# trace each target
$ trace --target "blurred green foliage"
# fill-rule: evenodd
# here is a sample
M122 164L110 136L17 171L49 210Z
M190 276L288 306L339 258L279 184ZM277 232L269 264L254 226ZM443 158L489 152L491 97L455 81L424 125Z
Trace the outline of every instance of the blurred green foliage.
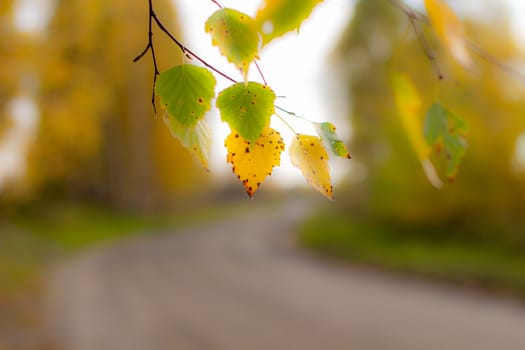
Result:
M302 228L301 243L317 251L372 265L459 281L472 281L483 286L512 289L525 296L525 173L516 164L516 141L525 130L525 83L502 69L497 64L523 60L524 53L511 37L506 12L486 1L488 19L465 18L468 37L494 56L498 61L487 62L474 55L474 65L469 71L457 65L439 45L429 28L422 24L422 32L434 52L446 79L440 80L414 33L406 15L387 1L362 1L357 2L355 13L337 49L338 67L348 83L353 135L351 150L354 164L363 174L361 182L346 183L347 197L339 202L339 210L330 209L314 218ZM470 124L467 152L455 181L438 190L428 182L416 153L398 114L390 81L393 72L399 72L411 78L421 96L424 112L420 117L422 126L426 112L433 103L438 102ZM433 162L441 169L445 169L447 160L435 158Z
M505 230L510 227L525 228L525 174L515 167L516 140L525 130L525 84L500 68L497 64L477 59L469 72L456 64L439 47L437 42L422 23L424 32L435 53L446 79L440 80L424 52L405 15L386 1L359 1L355 14L340 43L338 54L341 73L347 80L352 108L351 120L354 132L351 149L354 163L364 171L363 181L350 187L346 204L349 215L359 215L372 221L382 218L407 224L424 224L447 227L451 225L462 228L490 225L502 227L497 234L508 232L519 235L525 240L525 230ZM411 77L420 93L425 112L436 100L458 116L466 120L470 125L467 153L455 182L438 191L429 184L401 123L394 102L390 80L391 72L401 72ZM489 20L483 21L471 19L465 20L468 31L467 35L503 63L523 58L523 53L512 38L505 12L493 11ZM446 159L435 158L434 163L446 168Z
M339 212L331 210L312 218L302 225L300 240L305 247L324 254L350 260L364 265L384 268L395 271L407 272L426 277L431 277L462 284L476 285L489 289L514 293L525 296L525 264L524 245L502 239L496 240L498 230L489 227L473 232L467 232L451 225L447 227L431 227L419 225L407 226L396 223L374 222L344 216ZM480 238L481 233L486 238Z
M74 202L51 202L47 201L42 203L26 205L22 207L17 206L15 211L4 215L0 223L0 287L0 295L11 294L21 291L38 282L42 273L57 259L78 251L96 243L105 242L127 236L174 226L174 218L168 216L154 215L139 215L127 213L99 205Z

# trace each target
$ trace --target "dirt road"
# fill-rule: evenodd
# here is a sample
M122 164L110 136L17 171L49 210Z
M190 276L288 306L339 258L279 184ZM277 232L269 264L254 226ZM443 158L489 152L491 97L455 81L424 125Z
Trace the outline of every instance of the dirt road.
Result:
M68 350L228 349L265 350L271 349L442 350L525 350L525 308L517 303L489 298L454 289L336 265L320 261L300 251L293 243L293 228L307 207L300 200L270 209L259 210L243 218L208 224L182 232L144 237L109 247L99 249L69 262L60 268L53 277L50 292L51 327L58 341Z

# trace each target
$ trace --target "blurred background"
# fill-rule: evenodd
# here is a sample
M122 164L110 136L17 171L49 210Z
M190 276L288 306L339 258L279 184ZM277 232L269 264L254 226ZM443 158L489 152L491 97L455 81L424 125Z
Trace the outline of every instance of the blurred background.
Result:
M227 225L247 217L261 221L262 228L291 239L284 243L310 255L304 260L327 263L318 256L336 257L350 265L401 273L521 299L525 296L525 98L524 29L518 15L525 11L521 1L448 1L465 23L466 35L490 55L472 55L474 62L470 70L459 66L442 51L427 24L421 23L423 32L435 52L446 79L439 81L404 13L385 0L361 1L325 0L296 35L289 35L273 44L262 54L261 65L270 84L281 97L279 104L311 119L336 123L352 154L351 162L335 160L332 165L337 201L329 202L304 187L304 181L287 160L260 189L255 200L249 200L226 163L222 142L228 129L216 121L211 169L208 174L170 134L162 119L155 117L150 103L153 69L148 55L137 63L130 62L146 46L148 13L147 0L1 0L0 5L0 349L60 349L48 336L48 294L55 270L104 247L124 245L154 236L165 236L201 225ZM390 81L392 71L404 72L413 79L427 107L438 100L470 123L468 150L456 181L438 190L428 182L397 114ZM231 71L204 35L203 22L217 7L210 1L155 0L156 12L170 30L212 63ZM157 30L154 36L161 71L183 61L180 51ZM259 1L223 1L224 5L252 13L258 8ZM253 226L233 226L232 230L245 230L244 235L259 234ZM119 255L122 265L135 260L135 255ZM424 12L423 1L407 1L409 5ZM296 130L308 132L308 126L296 124ZM215 111L210 112L209 119L219 120ZM235 236L239 245L245 244L244 238Z

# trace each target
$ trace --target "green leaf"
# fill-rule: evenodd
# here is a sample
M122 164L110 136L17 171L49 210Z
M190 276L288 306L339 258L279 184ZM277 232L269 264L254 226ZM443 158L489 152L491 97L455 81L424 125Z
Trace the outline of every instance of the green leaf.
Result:
M164 118L165 123L167 124L173 136L176 138L197 157L205 169L208 170L208 161L211 143L211 137L212 133L210 128L205 120L198 120L195 125L190 127L182 125L177 119L167 114L166 114Z
M350 159L351 157L344 143L337 134L335 125L326 121L321 123L313 123L315 129L318 134L322 139L325 144L325 146L332 154L336 156Z
M259 35L253 18L248 15L233 9L223 8L212 14L205 23L205 31L211 35L213 45L218 47L222 55L226 57L228 61L236 65L239 70L241 70L246 80L247 75L250 63L257 57L259 46Z
M435 103L430 108L427 114L424 126L424 134L426 142L437 150L440 154L442 153L447 160L446 175L451 181L456 177L461 162L466 152L467 143L466 138L469 127L467 122L446 109L441 103Z
M262 37L264 46L273 39L293 30L298 30L302 22L309 16L316 5L324 0L265 0L263 5L256 15L255 19Z
M269 124L271 115L274 113L274 101L276 97L274 92L268 86L253 82L239 83L232 85L219 93L216 103L221 115L222 120L228 123L232 131L236 131L245 139L253 142L260 136L264 128Z
M160 96L161 103L166 106L169 113L172 116L183 126L193 126L210 110L212 98L215 96L215 87L216 81L212 73L207 69L199 66L188 64L182 64L174 67L162 73L158 79L155 88L156 93Z

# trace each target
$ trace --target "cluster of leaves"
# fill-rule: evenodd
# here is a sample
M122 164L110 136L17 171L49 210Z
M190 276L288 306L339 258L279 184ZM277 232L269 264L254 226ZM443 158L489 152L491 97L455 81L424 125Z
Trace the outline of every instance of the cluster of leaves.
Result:
M415 85L407 75L402 73L394 73L392 81L395 101L398 108L402 124L430 182L437 187L441 187L442 183L431 160L432 153L445 159L445 176L449 181L453 181L457 175L461 163L466 152L467 144L466 139L469 127L467 122L450 111L438 101L430 106L423 122L422 100ZM430 23L440 43L451 56L464 67L469 67L471 62L461 22L450 7L442 0L425 0L425 5ZM429 58L437 69L439 80L444 78L435 60L435 55L430 52L426 52ZM412 22L417 15L405 9ZM419 37L424 49L429 50L423 37Z
M246 80L250 66L258 59L259 51L275 38L297 29L321 0L265 0L254 17L230 8L220 8L209 17L205 24L205 31L211 36L212 44L217 46L223 56L240 71L244 79L240 82L230 79L233 84L215 95L216 80L214 73L224 74L199 59L204 66L187 63L173 67L161 73L155 85L155 91L166 110L165 120L174 135L199 159L203 166L207 168L210 145L211 131L204 116L210 110L214 97L222 121L229 125L231 132L225 141L228 162L232 164L232 169L242 183L251 198L265 179L280 162L281 153L285 150L285 144L279 132L270 127L271 117L277 114L276 109L285 110L275 105L276 93L265 83ZM329 155L351 158L343 142L337 135L335 126L329 122L319 123L311 122L318 135L295 134L288 149L292 162L301 172L309 184L328 198L333 199L332 188L328 163ZM179 45L187 55L186 47ZM284 111L292 116L296 114Z
M279 132L270 128L271 117L275 115L282 119L276 110L282 111L291 116L297 116L275 105L276 96L261 74L263 83L247 80L249 70L252 64L257 65L260 50L273 40L291 31L298 30L301 24L322 0L264 0L254 16L229 8L224 8L213 0L220 8L207 19L204 30L210 35L212 43L230 63L238 69L244 79L240 83L210 65L185 47L166 31L150 7L150 14L156 22L175 42L187 56L196 58L203 66L186 63L172 68L161 74L157 70L152 43L148 46L152 51L156 74L160 75L155 85L155 90L167 112L165 118L173 134L198 157L203 166L207 168L211 131L204 118L215 97L221 120L229 124L231 132L225 141L228 162L232 164L232 169L244 186L249 196L253 196L266 177L271 174L274 167L280 165L280 158L285 146ZM423 103L415 85L408 76L402 73L395 73L392 80L394 93L402 123L430 182L437 187L443 185L434 164L436 158L443 158L445 177L453 181L466 152L468 124L439 102L430 105L424 121ZM314 125L317 135L296 134L288 148L293 165L299 169L310 185L329 198L333 198L328 161L330 155L351 158L342 140L337 136L335 126L329 122L319 123L308 121ZM406 13L426 54L436 71L439 79L445 79L436 58L417 23L430 24L437 39L450 56L464 67L469 67L472 62L468 51L469 42L465 38L462 23L444 0L425 0L427 16L418 13L401 1L389 0ZM216 95L215 90L216 82L214 73L234 83Z

